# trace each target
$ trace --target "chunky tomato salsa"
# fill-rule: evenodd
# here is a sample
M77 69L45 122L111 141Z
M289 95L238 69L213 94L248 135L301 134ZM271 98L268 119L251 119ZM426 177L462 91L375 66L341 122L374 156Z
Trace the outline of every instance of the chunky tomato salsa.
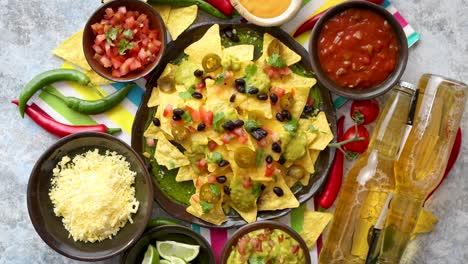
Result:
M151 30L149 27L149 20L146 14L139 13L138 11L128 11L124 5L117 9L107 8L103 19L98 23L90 25L96 37L94 43L93 48L95 52L94 58L98 60L100 64L107 68L112 68L112 76L118 78L126 75L130 72L142 69L148 64L156 60L161 44L159 37L160 32L156 29Z
M328 20L324 25L319 38L318 49L319 59L322 66L329 77L340 86L352 89L362 89L371 87L382 83L394 70L396 65L398 53L398 47L395 33L388 22L381 16L369 10L352 8L342 12Z

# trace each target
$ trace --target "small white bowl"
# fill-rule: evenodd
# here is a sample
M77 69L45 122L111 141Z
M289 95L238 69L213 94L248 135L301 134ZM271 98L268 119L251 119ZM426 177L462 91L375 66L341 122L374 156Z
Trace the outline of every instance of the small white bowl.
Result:
M297 13L301 7L302 0L292 0L288 8L280 15L276 17L270 18L263 18L256 16L251 13L241 4L239 0L230 0L231 3L236 10L245 18L250 22L257 25L262 26L276 26L281 25L292 19Z

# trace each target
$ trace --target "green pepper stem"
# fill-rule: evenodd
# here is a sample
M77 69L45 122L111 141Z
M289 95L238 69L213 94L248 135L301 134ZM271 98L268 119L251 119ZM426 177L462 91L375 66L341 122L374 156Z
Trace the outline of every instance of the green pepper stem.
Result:
M107 128L106 131L108 134L113 134L117 133L121 131L121 128Z
M58 92L55 91L55 88L49 85L47 85L42 88L42 91L48 94L56 97L60 99L65 102L68 100L66 97Z
M328 145L329 147L342 148L340 147L348 143L359 141L361 141L365 139L364 137L356 137L349 139L335 143L331 143Z
M102 98L106 97L107 96L103 95L97 87L91 83L88 83L89 88L90 87Z

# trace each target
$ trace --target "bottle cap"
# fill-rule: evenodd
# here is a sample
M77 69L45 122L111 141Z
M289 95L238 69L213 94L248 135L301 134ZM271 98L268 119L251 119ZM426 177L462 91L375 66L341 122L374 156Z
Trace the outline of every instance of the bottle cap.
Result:
M404 81L398 81L397 85L394 88L402 92L408 93L410 94L414 94L417 89L417 88L414 84Z

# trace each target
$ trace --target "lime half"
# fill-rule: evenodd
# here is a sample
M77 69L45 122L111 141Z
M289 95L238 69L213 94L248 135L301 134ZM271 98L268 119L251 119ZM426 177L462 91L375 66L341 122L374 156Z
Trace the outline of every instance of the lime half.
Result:
M176 257L171 257L170 260L170 264L186 264L186 263L183 259Z
M163 259L160 259L160 264L172 264L171 261Z
M189 262L196 258L199 254L200 246L187 244L171 241L159 241L155 244L157 245L157 249L161 257L168 260L171 260L171 263L184 263L182 262L176 262L179 260L173 260L174 257L181 259L185 262Z
M158 251L157 250L152 244L148 245L147 251L145 253L144 258L142 262L142 264L160 264Z

